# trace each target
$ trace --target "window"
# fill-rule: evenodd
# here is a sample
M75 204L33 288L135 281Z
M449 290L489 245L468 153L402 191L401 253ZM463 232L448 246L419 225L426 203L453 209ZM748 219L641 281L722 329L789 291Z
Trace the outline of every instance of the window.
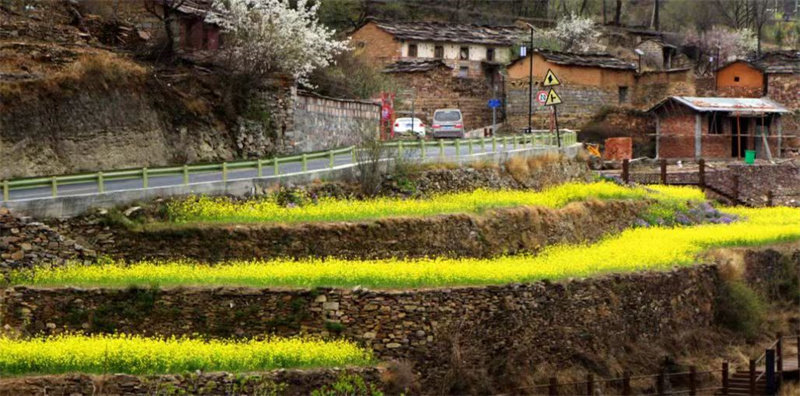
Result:
M739 76L735 76L734 79L735 82L739 82L740 81L740 77Z
M717 112L712 112L708 117L708 133L711 134L719 135L724 133L724 124L725 116Z
M462 66L459 68L459 72L458 77L461 78L467 78L469 73L469 68L466 66Z
M628 88L627 86L623 86L618 88L619 104L623 104L623 103L627 102L628 96Z
M487 48L486 53L486 60L489 61L494 61L495 59L495 49L493 48Z
M460 48L460 55L459 59L462 60L469 60L469 47L467 46Z
M435 45L434 56L437 59L443 59L444 57L444 47L440 45L437 45L436 47Z
M417 44L409 44L408 49L408 57L417 57L418 55L418 48Z

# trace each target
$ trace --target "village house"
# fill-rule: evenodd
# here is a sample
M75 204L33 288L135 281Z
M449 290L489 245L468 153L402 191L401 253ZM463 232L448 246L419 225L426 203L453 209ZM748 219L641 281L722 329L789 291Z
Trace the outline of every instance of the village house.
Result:
M789 112L786 108L767 98L733 98L672 96L655 105L648 111L656 117L655 135L657 158L744 158L746 150L755 150L757 158L781 157L784 144L784 138L781 120L781 115Z
M800 53L792 51L768 52L753 61L737 60L728 63L719 68L716 75L716 91L718 96L727 97L739 97L758 98L767 96L793 110L800 109L800 58Z
M533 59L533 129L549 129L551 125L551 110L536 101L537 92L548 90L541 84L548 70L552 70L561 83L556 89L563 102L559 107L559 123L565 127L579 128L605 109L617 107L646 108L669 95L693 95L693 75L689 69L637 73L637 64L603 53L570 53L541 50L534 50L530 56L518 59L507 67L506 90L508 123L515 129L525 128L528 124L530 63Z
M370 20L351 34L351 41L357 54L368 58L371 63L385 65L401 60L440 60L450 67L453 75L462 78L486 78L492 82L496 78L501 67L512 61L512 48L527 31L515 26L489 26L435 22L406 22Z
M677 47L667 43L657 38L647 38L639 43L635 48L643 53L641 56L641 65L640 70L670 70L673 66L673 59L677 54Z

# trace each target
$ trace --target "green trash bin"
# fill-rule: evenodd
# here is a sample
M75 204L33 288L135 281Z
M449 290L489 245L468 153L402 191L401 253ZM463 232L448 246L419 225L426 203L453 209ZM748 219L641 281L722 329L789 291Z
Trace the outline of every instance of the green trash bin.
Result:
M754 150L745 150L745 163L753 165L756 157L756 151Z

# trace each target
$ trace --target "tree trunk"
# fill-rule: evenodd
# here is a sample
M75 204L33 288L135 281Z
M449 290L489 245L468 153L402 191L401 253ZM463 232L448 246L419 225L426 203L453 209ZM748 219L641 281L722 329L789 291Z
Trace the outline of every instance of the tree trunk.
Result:
M614 18L614 25L619 26L621 26L621 18L622 4L622 0L616 0L616 6Z
M652 28L657 31L660 30L660 1L658 0L654 0L653 18L652 21Z
M172 23L174 19L174 15L172 11L169 7L164 7L164 16L163 20L164 24L166 37L167 41L165 49L165 54L171 57L174 53L174 34L172 28Z
M602 0L602 6L603 24L605 25L608 23L607 18L607 13L606 0Z

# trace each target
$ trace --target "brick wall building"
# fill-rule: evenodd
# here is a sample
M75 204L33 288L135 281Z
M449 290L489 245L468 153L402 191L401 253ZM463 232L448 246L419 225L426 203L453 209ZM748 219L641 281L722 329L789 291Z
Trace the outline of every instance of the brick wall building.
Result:
M779 157L784 144L781 115L788 111L778 104L767 99L739 98L714 98L680 97L669 97L652 108L650 112L656 116L656 155L661 158L735 158L744 157L746 150L755 150L758 158ZM764 145L764 139L761 135L765 135L768 145Z
M518 38L525 31L515 26L493 26L431 22L408 22L371 20L351 34L351 41L357 54L368 58L373 63L386 65L399 60L440 60L451 67L452 75L464 78L495 78L500 67L510 62L512 57L512 48Z
M463 113L465 130L482 128L491 124L492 120L492 112L487 106L488 100L495 97L493 86L484 79L475 79L454 77L450 66L440 60L422 60L397 62L387 66L385 72L391 74L399 85L407 90L413 89L414 96L406 95L395 101L395 111L408 117L413 103L415 117L422 119L425 123L430 124L435 109L452 108L459 108ZM498 111L498 123L502 114ZM501 97L501 92L497 92L497 97Z
M717 71L716 82L716 96L729 97L759 98L765 95L765 75L762 69L756 65L746 61L740 60L726 64Z
M784 105L791 110L800 110L800 59L800 53L791 51L777 51L766 53L752 61L738 60L725 65L717 71L716 80L716 95L726 97L747 97L756 98L766 96Z

